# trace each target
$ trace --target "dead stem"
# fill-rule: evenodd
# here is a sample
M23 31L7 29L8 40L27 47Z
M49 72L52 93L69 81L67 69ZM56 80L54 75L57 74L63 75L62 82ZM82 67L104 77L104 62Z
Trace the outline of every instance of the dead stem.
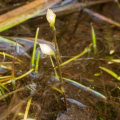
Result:
M94 12L88 9L85 8L82 10L90 15L94 16L102 20L114 25L120 27L120 24L119 23L108 18L104 16L99 14L99 13Z
M66 109L67 109L68 104L67 103L66 96L64 88L64 80L63 82L61 71L59 59L60 58L58 44L57 45L56 35L56 31L55 26L53 29L54 33L54 37L55 49L56 50L55 53L56 61L57 63L59 76L61 84L61 89L63 93L64 100Z
M22 90L26 88L25 87L21 87L23 88L20 88L11 92L4 95L5 96L0 97L0 101L1 100L9 96Z

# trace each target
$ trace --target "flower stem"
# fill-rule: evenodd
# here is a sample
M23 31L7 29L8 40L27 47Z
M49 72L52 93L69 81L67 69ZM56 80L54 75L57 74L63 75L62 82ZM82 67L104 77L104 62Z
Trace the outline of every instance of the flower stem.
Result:
M68 104L67 103L66 96L64 88L64 82L62 78L61 70L59 58L60 58L58 46L56 36L56 30L55 26L53 27L52 28L52 29L54 33L54 37L55 49L55 56L58 68L58 72L60 77L59 77L61 84L61 89L63 93L64 100L66 109L67 109Z

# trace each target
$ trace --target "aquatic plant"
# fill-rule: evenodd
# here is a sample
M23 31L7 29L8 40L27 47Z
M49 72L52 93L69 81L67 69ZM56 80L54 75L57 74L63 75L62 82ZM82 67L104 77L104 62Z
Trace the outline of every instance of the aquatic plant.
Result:
M114 72L111 70L101 66L99 66L99 68L110 74L112 76L118 80L120 80L120 76L119 76Z
M27 104L24 117L24 120L27 120L28 113L32 99L32 97L30 97Z
M54 33L54 38L53 38L55 45L55 57L58 69L59 78L61 83L61 90L62 90L65 103L66 109L67 107L67 103L66 96L64 88L64 80L63 82L61 71L59 57L60 59L58 44L57 43L56 34L55 21L56 16L50 8L49 10L48 8L46 17L50 25L50 26ZM54 69L56 74L57 74L56 71L56 69Z
M91 25L92 37L93 42L93 46L94 54L97 54L97 49L96 38L94 29L92 23Z
M76 56L71 58L64 62L59 65L62 66L63 66L75 60L76 59L77 59L82 56L86 53L87 53L90 48L91 50L91 43L90 45L86 47L83 51L83 52L78 55L76 55Z
M38 51L36 62L35 68L35 72L38 72L39 58L40 56L40 51Z
M33 50L32 59L31 66L33 69L35 65L34 60L35 62L35 53L36 49L37 41L39 30L39 28L37 28L36 32L34 45Z
M55 25L54 27L55 23L55 20L56 16L52 10L50 8L49 10L48 8L46 17L48 22L49 22L50 26L54 31L55 27Z

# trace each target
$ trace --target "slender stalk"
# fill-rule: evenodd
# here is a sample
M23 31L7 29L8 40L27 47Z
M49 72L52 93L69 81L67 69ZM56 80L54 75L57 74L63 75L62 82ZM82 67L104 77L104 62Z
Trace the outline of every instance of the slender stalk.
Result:
M53 61L51 56L49 56L53 67L55 72L55 76L58 77L58 75Z
M16 85L14 78L15 77L14 72L14 68L15 58L15 54L14 56L12 64L12 66L11 77L12 75L11 79L13 87L15 87L15 83Z
M58 54L59 56L58 52L58 48L56 36L56 28L54 27L52 27L52 29L54 33L54 37L55 49L56 50L55 53L56 60L58 68L59 75L60 77L59 76L61 84L61 89L63 93L64 100L66 108L67 109L68 104L67 103L66 96L64 88L64 82L62 78L61 70L59 61L59 57Z
M39 61L40 51L38 51L37 57L36 61L35 72L38 72L38 67Z

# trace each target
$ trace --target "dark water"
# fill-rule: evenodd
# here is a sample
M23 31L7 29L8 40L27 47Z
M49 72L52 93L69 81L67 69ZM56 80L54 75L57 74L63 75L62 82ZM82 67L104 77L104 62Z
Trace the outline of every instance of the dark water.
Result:
M92 42L91 27L91 22L93 25L95 30L98 50L98 54L96 55L93 54L93 47L91 50L90 54L86 54L74 61L62 67L62 76L73 80L80 83L85 86L91 89L96 91L105 96L106 99L103 99L99 94L94 94L90 91L81 88L69 82L65 82L65 90L68 103L68 107L66 111L64 102L63 97L60 93L48 86L48 85L52 85L55 87L60 88L60 83L53 78L54 72L50 60L48 56L40 58L39 69L39 73L37 78L31 77L30 75L18 81L19 87L27 85L31 86L36 90L32 93L27 89L16 94L14 100L11 95L7 100L7 102L1 101L0 104L0 117L6 115L5 110L9 110L9 105L11 110L13 108L19 103L24 100L32 94L33 96L31 107L29 113L33 113L33 115L29 115L29 118L35 118L38 120L102 120L120 120L119 109L119 96L120 92L119 87L119 81L107 73L101 70L98 66L102 66L111 70L115 72L119 76L120 67L119 63L107 64L112 59L119 59L119 55L120 49L119 50L120 42L120 28L98 19L90 16L84 12L77 10L76 11L65 14L62 12L57 14L56 22L57 36L58 45L60 50L61 56L63 62L81 53ZM25 73L30 69L31 57L32 53L33 41L35 34L36 28L39 27L40 28L39 35L39 39L45 40L51 42L48 44L52 45L53 37L53 33L48 24L44 15L32 19L25 22L15 27L4 32L0 33L0 35L5 36L10 39L19 41L23 48L21 49L25 51L17 56L24 61L24 65L15 65L15 75L18 76ZM113 19L119 22L120 19L119 14L119 10L117 4L109 3L94 6L88 8ZM14 53L15 47L12 47L8 44L0 43L1 51L4 51L8 53ZM21 112L25 113L26 100L25 103L21 104L21 108L18 107L18 113ZM7 120L12 120L13 116L17 111L13 110ZM8 71L3 75L10 75L12 72ZM115 50L113 54L109 54L111 50ZM21 116L17 116L16 120L17 119L24 118ZM7 87L12 91L12 87L11 85ZM4 61L12 61L12 59L7 59ZM97 73L101 74L97 76L94 75ZM26 38L28 41L30 38L30 41L26 42ZM4 59L1 57L1 61ZM14 104L10 103L14 101ZM3 48L2 44L5 46Z

